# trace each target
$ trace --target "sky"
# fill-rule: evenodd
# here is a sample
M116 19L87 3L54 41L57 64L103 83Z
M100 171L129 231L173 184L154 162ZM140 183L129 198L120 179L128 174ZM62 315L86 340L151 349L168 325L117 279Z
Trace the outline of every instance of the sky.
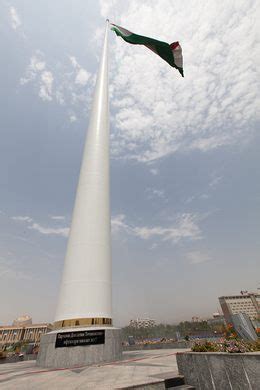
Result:
M111 212L113 271L113 300L114 324L124 326L133 318L154 318L157 322L174 323L196 316L206 318L219 309L218 297L227 294L236 294L243 290L256 291L259 286L260 214L259 51L256 28L260 10L257 0L230 0L224 3L214 0L130 0L62 0L2 0L0 4L0 47L1 53L0 86L0 324L10 324L17 317L24 314L31 315L34 322L52 322L54 318L72 211L105 27L106 18L134 32L171 43L178 40L183 48L185 78L145 47L129 45L111 31L109 35L110 69L111 180Z

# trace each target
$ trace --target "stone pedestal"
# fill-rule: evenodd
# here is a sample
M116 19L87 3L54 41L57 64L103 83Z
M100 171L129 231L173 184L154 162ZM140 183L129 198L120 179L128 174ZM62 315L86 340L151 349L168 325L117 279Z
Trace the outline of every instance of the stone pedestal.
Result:
M76 328L65 328L53 331L42 336L41 338L40 347L37 359L37 366L53 368L71 368L79 366L90 365L105 362L115 361L121 359L122 355L122 348L121 329L112 327L95 327ZM100 344L87 345L71 346L57 347L57 334L77 332L95 331L104 330L104 343ZM65 343L67 346L67 339L65 338Z

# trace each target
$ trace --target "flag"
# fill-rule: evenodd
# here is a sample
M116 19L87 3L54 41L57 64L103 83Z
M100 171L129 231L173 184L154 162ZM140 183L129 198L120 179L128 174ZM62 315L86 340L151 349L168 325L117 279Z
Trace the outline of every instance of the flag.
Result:
M182 49L179 42L174 42L170 44L151 38L135 34L115 24L111 24L112 26L111 30L115 31L116 34L121 37L127 42L133 44L137 44L146 46L147 48L151 50L158 55L163 59L171 66L177 69L184 78L183 69L183 64Z

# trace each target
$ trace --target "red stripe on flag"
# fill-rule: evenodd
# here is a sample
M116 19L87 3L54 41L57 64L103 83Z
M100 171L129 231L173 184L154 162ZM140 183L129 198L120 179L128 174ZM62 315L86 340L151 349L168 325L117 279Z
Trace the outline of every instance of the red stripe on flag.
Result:
M174 42L170 44L170 47L174 50L175 49L179 46L180 46L178 41L176 42Z

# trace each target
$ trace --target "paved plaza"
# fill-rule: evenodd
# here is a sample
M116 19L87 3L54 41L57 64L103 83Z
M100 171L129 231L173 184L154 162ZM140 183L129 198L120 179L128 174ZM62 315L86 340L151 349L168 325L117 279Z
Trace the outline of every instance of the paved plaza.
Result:
M154 377L154 375L169 372L173 372L178 373L176 358L176 353L184 350L169 349L165 350L158 350L140 351L124 352L122 361L107 363L91 366L83 366L71 369L42 369L36 366L35 361L29 361L14 363L0 364L0 389L11 390L17 389L20 390L54 390L59 389L64 390L68 389L72 390L77 389L121 389L130 386L149 383L162 382L162 379Z

